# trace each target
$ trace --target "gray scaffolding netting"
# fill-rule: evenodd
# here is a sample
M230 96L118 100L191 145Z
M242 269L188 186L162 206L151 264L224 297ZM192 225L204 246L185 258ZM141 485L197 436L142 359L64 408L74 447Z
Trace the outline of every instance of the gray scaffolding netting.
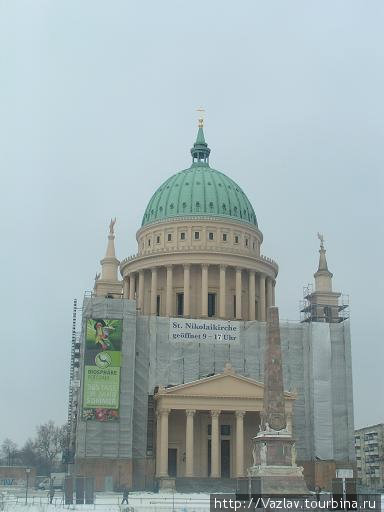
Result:
M197 380L223 371L225 363L230 362L237 373L263 382L264 347L266 336L265 324L257 321L240 322L240 341L236 343L225 343L217 344L195 341L174 341L169 339L170 319L163 317L136 316L135 303L127 300L89 299L84 306L83 328L85 324L85 317L123 318L123 363L121 374L120 422L105 424L92 421L78 423L77 438L78 455L144 458L148 455L147 434L148 412L148 396L153 395L155 387L181 384ZM296 391L297 397L294 407L293 432L297 442L298 458L304 460L318 458L324 460L334 459L344 460L353 458L353 431L352 386L349 323L333 324L286 322L280 321L285 391Z
M111 422L82 421L80 406L77 427L76 442L77 446L76 451L78 457L100 457L111 458L132 456L132 430L134 395L135 369L136 319L135 303L116 299L91 298L84 300L83 309L81 341L81 357L80 376L84 371L84 342L87 318L110 318L123 319L122 345L122 364L120 376L120 402L119 407L120 421ZM80 398L83 394L83 379L81 379Z

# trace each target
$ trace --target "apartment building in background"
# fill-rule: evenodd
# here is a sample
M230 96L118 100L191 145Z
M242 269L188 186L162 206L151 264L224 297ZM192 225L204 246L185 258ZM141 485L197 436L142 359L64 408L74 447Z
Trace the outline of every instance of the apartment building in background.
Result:
M358 483L364 486L377 489L384 489L384 423L374 425L355 430L355 441Z

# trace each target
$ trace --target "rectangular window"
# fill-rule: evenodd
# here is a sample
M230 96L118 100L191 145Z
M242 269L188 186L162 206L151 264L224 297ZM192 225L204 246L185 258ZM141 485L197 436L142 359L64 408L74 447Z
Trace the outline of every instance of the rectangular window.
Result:
M147 421L147 455L153 455L154 445L154 423L155 419L154 408L154 399L153 395L148 395Z
M223 436L227 436L231 435L231 427L232 426L223 424L224 425L220 425L220 435ZM212 434L212 426L213 425L209 424L207 426L207 432L208 436L211 436Z
M208 317L211 317L215 316L216 297L216 294L212 293L208 293Z
M177 315L179 316L183 316L184 304L184 294L182 293L177 293Z
M211 473L211 439L208 439L208 450L207 448L208 459L207 463L208 475L212 474Z
M157 295L156 302L156 315L159 316L160 316L160 295Z
M173 240L172 239L172 235L169 233L168 232L167 239L169 241Z
M181 240L185 240L186 239L185 232L181 232L180 234L180 238Z
M221 428L221 435L226 436L232 435L231 434L231 430L230 425L221 425L220 430Z
M194 233L194 238L195 240L199 240L200 236L200 232L196 231Z
M234 238L234 241L236 244L239 243L239 236L236 235Z
M148 240L148 246L152 245L151 244L151 240L149 238Z
M157 236L156 239L156 243L159 244L160 242L160 236Z
M245 239L245 246L248 247L248 239Z
M227 235L225 232L222 237L223 241L227 241Z
M234 313L233 315L235 319L236 317L236 295L234 295L233 298L233 309Z
M209 237L208 235L209 240L214 240L214 233L213 232L209 232Z

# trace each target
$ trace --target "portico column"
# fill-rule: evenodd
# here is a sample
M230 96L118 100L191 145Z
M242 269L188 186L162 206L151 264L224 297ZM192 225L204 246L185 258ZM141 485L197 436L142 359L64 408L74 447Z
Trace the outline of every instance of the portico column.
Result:
M236 471L236 476L241 478L244 474L244 422L243 422L245 411L236 411Z
M219 465L219 449L220 445L219 424L219 416L221 411L217 410L212 410L211 413L211 475L209 475L213 478L220 478Z
M272 306L275 306L275 292L276 282L274 279L272 287Z
M249 270L249 320L255 320L255 302L256 298L255 293L255 271L253 270Z
M272 279L269 277L268 276L266 280L267 288L267 300L266 298L267 305L267 309L272 306Z
M219 292L219 314L220 318L226 318L226 265L220 265L220 271Z
M127 276L125 276L123 282L123 297L124 299L128 299L129 297L129 277Z
M135 298L135 273L130 273L129 276L129 298L130 300L134 300Z
M168 477L168 420L170 409L161 409L160 412L160 431L161 429L160 438L160 466L159 477Z
M140 270L139 273L139 285L138 302L138 306L140 313L140 314L144 314L144 270Z
M153 267L152 269L151 286L151 307L150 311L151 315L156 315L157 311L157 267Z
M160 463L161 455L160 451L161 439L161 430L160 415L159 411L156 411L156 476L159 476L160 472Z
M260 273L259 282L259 320L265 322L266 318L266 304L265 299L266 301L265 294L265 275L261 274Z
M242 270L239 266L236 269L236 319L241 319L242 317Z
M173 293L172 295L173 289L173 269L172 265L168 265L170 266L167 266L166 285L166 316L172 316L172 305Z
M186 464L185 477L194 477L194 469L193 465L194 461L194 418L195 410L186 410Z
M184 264L184 291L183 289L184 295L184 316L189 318L190 314L190 264Z
M292 413L290 412L286 412L287 429L289 433L292 433Z
M208 264L202 264L201 267L202 285L201 290L202 288L201 302L202 308L201 313L203 317L207 317L208 315Z

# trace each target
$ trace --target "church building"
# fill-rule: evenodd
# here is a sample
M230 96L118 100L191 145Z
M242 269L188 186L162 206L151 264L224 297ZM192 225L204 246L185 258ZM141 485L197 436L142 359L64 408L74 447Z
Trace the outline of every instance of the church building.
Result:
M201 490L246 476L252 464L252 441L259 430L264 396L264 350L266 339L266 316L269 307L274 306L278 267L274 260L262 254L263 237L253 207L245 193L235 181L210 166L210 152L200 119L196 141L191 150L191 166L171 176L156 190L145 209L141 226L137 232L138 253L118 261L115 252L115 221L111 220L105 257L101 261L101 273L96 276L93 291L83 298L81 339L74 341L72 388L70 399L71 440L76 474L96 477L96 490L143 489L172 486L179 490ZM287 425L295 440L298 464L304 467L304 476L310 489L316 484L326 487L335 475L336 468L353 467L355 459L350 332L347 314L339 293L333 291L323 240L321 236L319 265L315 275L315 286L305 294L301 322L280 322L285 402Z

